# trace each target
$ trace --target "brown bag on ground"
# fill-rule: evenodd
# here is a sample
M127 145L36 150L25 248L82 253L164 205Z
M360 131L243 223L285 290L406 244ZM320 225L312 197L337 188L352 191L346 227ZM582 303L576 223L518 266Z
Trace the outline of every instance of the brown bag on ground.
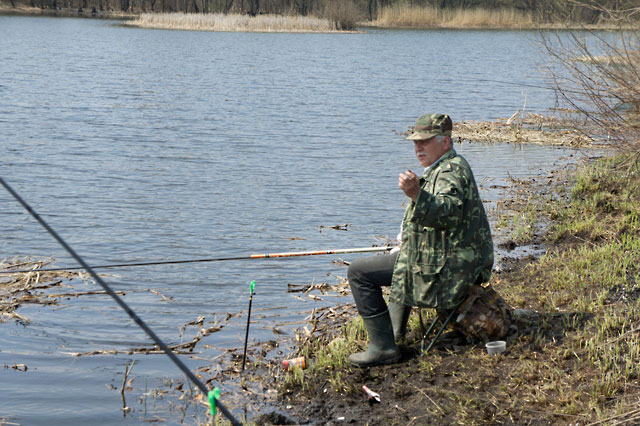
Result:
M501 296L490 286L484 287L480 285L472 286L466 299L459 308L457 312L459 314L455 318L455 328L457 329L468 337L479 338L486 342L505 338L511 331L515 329L513 322L510 308Z

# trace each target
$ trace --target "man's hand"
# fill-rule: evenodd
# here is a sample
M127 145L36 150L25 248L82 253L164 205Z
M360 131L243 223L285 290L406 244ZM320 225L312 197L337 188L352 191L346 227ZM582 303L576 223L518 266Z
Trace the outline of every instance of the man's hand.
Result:
M398 184L405 194L415 202L420 190L420 180L418 176L410 170L406 170L408 171L399 174L399 179Z

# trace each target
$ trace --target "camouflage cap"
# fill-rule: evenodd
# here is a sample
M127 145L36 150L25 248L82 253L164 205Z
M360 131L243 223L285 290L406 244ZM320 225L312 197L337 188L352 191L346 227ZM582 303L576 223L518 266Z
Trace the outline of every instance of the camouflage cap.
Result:
M418 140L429 139L435 136L451 136L452 132L452 122L449 116L444 114L425 114L418 118L407 139L412 140Z

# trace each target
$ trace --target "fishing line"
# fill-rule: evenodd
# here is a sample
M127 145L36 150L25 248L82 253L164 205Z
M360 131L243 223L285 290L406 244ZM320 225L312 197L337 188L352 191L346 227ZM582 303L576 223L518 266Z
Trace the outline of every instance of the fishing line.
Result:
M176 365L192 382L196 384L212 404L212 412L214 412L216 406L220 409L224 416L234 425L241 425L218 399L214 392L209 390L188 368L173 352L147 325L95 272L92 267L87 264L28 204L0 177L0 182L11 195L45 228L47 232L57 240L63 247L90 275L127 313L167 355Z
M567 93L575 93L580 94L584 93L583 91L568 89L560 89L552 87L523 83L519 83L507 81L490 79L456 79L456 81L475 82L488 82L501 84L514 86L519 87L524 87L540 89L545 90L566 92Z
M320 255L370 252L389 251L394 247L388 246L381 247L354 248L346 249L317 250L313 251L288 252L244 255L246 256L210 258L193 259L143 262L99 265L90 266L93 269L119 268L130 267L136 267L158 265L197 263L227 261L240 260L263 259ZM10 274L34 272L68 271L86 269L83 267L57 267L51 268L4 271L0 271L0 274Z
M467 80L463 79L457 81L480 82L489 82L502 84L515 86L520 87L525 87L541 89L548 90L556 90L551 87L535 85L531 84L523 83L519 83L499 80L487 79L483 79Z

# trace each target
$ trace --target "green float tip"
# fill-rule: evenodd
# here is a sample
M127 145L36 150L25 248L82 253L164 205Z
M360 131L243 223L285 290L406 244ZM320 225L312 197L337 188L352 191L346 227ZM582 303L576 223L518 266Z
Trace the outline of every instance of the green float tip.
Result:
M208 397L210 405L211 414L212 418L216 413L216 400L219 399L220 394L220 390L216 387L214 390L210 390L208 393Z

